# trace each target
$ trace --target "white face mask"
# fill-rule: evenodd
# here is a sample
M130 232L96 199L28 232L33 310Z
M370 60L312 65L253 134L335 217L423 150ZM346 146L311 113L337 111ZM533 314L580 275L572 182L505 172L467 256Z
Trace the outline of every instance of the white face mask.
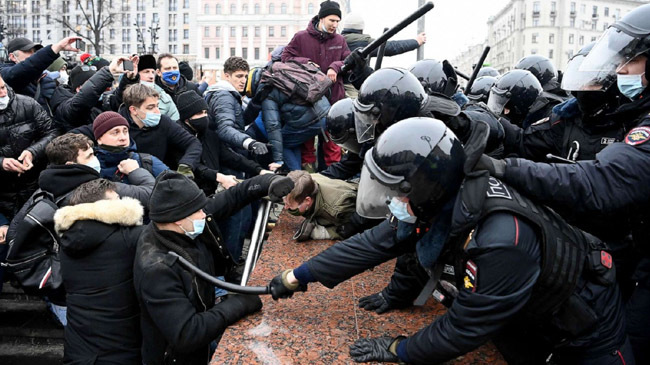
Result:
M140 81L141 84L151 88L152 89L154 89L155 85L155 83L153 82L144 81Z
M10 100L8 95L5 96L0 98L0 110L3 110L7 108Z
M101 169L101 166L99 161L97 157L95 156L93 156L85 165L92 168L99 173L100 173Z
M68 83L69 77L67 71L60 71L60 75L58 79L57 80L61 85L66 84Z

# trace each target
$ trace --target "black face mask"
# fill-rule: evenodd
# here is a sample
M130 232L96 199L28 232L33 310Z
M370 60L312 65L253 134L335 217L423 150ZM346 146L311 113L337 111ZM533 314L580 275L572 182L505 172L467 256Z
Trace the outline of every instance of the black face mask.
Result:
M292 215L295 216L300 216L302 215L298 208L294 209L287 209L287 212Z
M204 116L204 117L193 119L188 120L188 124L196 131L199 133L204 133L207 129L209 121L208 116Z
M129 147L130 146L123 147L125 146L115 146L99 145L100 148L110 153L120 153L126 151Z

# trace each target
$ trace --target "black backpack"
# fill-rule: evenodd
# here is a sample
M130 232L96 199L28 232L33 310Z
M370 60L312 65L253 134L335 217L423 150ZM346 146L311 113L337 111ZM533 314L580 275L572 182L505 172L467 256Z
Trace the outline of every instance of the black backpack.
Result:
M26 212L24 219L18 223L15 235L9 242L9 246L5 266L7 271L20 285L26 293L31 294L41 293L59 288L63 285L59 256L60 240L54 229L54 215L60 204L70 193L55 199L52 194L40 189L34 193L33 199Z

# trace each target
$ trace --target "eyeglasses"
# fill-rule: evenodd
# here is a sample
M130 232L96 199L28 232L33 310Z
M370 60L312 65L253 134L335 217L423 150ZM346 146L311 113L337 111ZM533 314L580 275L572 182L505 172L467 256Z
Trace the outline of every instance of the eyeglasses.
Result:
M80 69L85 72L90 71L97 71L97 70L96 66L93 66L83 65L78 67L82 68Z

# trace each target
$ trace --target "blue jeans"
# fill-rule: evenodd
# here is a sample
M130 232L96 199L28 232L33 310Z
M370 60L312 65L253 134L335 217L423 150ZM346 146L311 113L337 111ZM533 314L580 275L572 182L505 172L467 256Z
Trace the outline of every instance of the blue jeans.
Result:
M282 131L283 141L283 154L285 163L290 170L301 170L301 147L303 143L317 135L323 130L325 129L326 119L322 118L319 122L314 123L308 126L295 127L290 123L285 124L281 131Z

